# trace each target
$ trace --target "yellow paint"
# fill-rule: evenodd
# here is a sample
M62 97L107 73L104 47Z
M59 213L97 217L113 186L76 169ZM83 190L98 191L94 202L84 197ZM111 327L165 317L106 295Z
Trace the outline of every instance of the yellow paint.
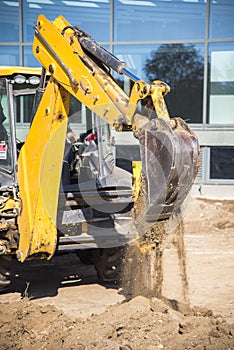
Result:
M18 162L18 178L20 191L20 195L22 202L22 211L18 219L20 237L18 253L18 259L22 262L29 256L39 252L48 253L48 258L53 255L56 247L57 237L56 219L57 213L57 206L64 149L67 126L69 99L68 94L51 79L47 87L39 108L34 118L29 134L21 151Z
M148 243L149 244L145 243L140 244L138 240L137 239L135 243L136 245L136 246L141 254L146 254L150 255L152 251L152 244Z
M0 211L1 213L6 211L8 210L12 210L16 207L16 203L14 199L13 198L9 198L2 204L1 205Z
M135 82L131 91L128 108L126 111L126 114L128 118L129 124L133 123L132 119L135 112L138 101L145 98L149 95L149 89L150 85L147 83L143 81L139 80L140 81ZM137 125L134 125L134 129L138 129Z
M53 77L69 92L76 98L113 126L113 120L121 115L121 113L97 81L89 69L85 66L80 57L85 55L78 41L70 39L71 35L74 32L69 28L62 37L61 32L65 26L70 24L61 17L61 16L52 23L46 19L43 15L38 16L37 26L39 35L36 34L34 39L33 50L35 56L48 71L52 73ZM40 37L40 33L45 38L46 45ZM88 92L85 88L84 83L85 81L88 87Z
M170 119L166 105L165 101L163 96L167 94L170 90L170 87L165 83L161 81L154 81L152 85L151 86L151 96L154 106L155 110L157 114L158 118L169 120L171 120Z
M142 170L142 161L133 161L132 164L133 182L133 188L134 200L135 202L138 198L140 190L140 182Z
M41 73L41 68L24 67L18 66L1 66L0 69L0 76L6 77L7 76L11 76L14 74L31 75L40 75Z

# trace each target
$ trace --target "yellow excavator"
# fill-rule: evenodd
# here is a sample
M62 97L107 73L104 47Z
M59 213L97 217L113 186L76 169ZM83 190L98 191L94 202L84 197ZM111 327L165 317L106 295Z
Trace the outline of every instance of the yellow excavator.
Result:
M170 118L163 97L171 90L167 84L159 80L149 83L142 80L128 70L125 63L103 48L89 35L79 28L70 24L61 15L51 22L44 16L40 15L34 28L35 32L33 47L33 53L42 66L41 70L22 67L2 67L0 74L0 216L0 287L5 288L11 283L8 257L14 255L21 262L34 258L49 259L58 253L96 251L96 268L103 279L108 281L108 259L113 259L112 252L135 241L155 222L167 219L179 211L195 179L199 165L199 147L197 137L180 117ZM112 133L114 129L138 140L140 159L126 159L125 166L121 166L116 157ZM125 93L118 83L117 75L124 75L132 85L129 95ZM68 136L75 124L78 134L71 142ZM74 114L78 117L79 123L72 123Z

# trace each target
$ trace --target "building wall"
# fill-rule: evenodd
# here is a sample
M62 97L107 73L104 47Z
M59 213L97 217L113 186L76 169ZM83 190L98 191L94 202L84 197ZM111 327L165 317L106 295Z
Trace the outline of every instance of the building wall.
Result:
M234 0L92 0L69 1L55 0L0 0L0 65L18 65L39 66L32 53L33 27L39 14L43 13L50 21L62 14L71 24L76 25L93 36L102 45L126 62L128 69L141 78L150 81L157 79L165 81L171 86L171 93L166 98L169 111L171 116L180 116L187 121L198 136L202 149L202 162L200 172L196 181L209 184L216 183L234 184L234 24ZM128 82L121 75L120 82L127 93L130 88ZM123 145L130 142L128 135L124 135L116 142Z

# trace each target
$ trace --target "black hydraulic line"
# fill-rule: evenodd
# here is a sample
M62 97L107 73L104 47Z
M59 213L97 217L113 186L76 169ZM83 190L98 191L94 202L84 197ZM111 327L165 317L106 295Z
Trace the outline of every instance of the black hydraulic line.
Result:
M79 38L79 41L82 47L84 48L95 57L98 59L108 67L112 68L114 70L120 74L122 74L122 71L126 66L125 62L120 60L115 56L106 50L91 38L83 36Z
M39 86L39 88L43 89L44 87L45 89L46 79L46 70L43 66L42 68L41 75Z
M125 62L118 59L117 57L106 50L91 38L90 37L82 36L83 37L79 37L79 41L82 47L108 67L109 67L116 71L117 73L126 75L128 78L135 82L140 80L140 78L139 78L127 69L126 66Z

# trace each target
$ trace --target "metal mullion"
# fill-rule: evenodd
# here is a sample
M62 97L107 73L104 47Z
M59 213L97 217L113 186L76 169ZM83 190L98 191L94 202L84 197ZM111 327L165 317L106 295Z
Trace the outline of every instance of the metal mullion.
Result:
M23 4L22 3L23 0L19 0L19 45L20 61L20 66L22 66L24 65L23 52L23 25L22 8Z
M109 35L110 45L112 49L112 44L114 40L114 0L110 0L110 37Z
M207 1L206 14L206 21L205 36L205 40L204 59L204 72L203 91L203 114L202 118L203 128L206 128L207 116L207 111L208 91L208 62L209 64L208 56L209 50L208 46L209 32L210 12L210 0Z

